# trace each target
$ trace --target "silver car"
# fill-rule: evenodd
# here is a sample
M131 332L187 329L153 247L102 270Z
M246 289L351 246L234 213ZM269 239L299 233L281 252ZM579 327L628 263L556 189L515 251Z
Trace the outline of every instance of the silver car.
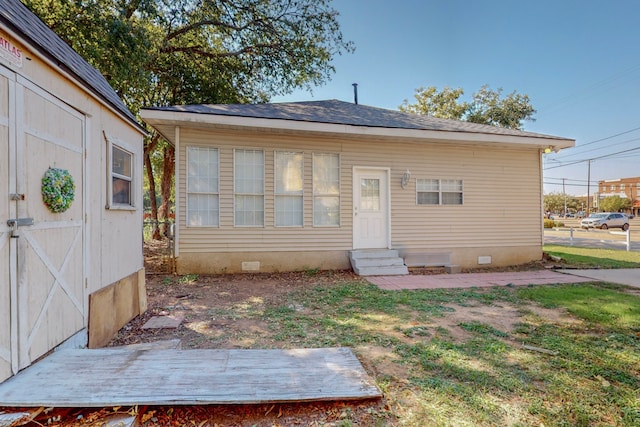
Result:
M629 228L628 218L623 213L595 213L581 220L581 227L586 229L591 228L598 228L602 229L615 228L620 228L625 231Z

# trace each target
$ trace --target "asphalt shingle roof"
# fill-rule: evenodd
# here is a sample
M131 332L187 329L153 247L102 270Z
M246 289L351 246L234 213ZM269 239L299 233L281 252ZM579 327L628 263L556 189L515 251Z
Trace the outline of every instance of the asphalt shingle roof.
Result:
M81 81L93 92L130 120L133 124L142 129L136 119L124 104L120 98L101 73L88 63L24 5L18 0L0 0L0 22L25 39L42 54L48 57L62 69L77 77Z
M523 137L533 137L549 139L568 140L568 138L547 135L461 121L436 118L430 116L408 113L336 100L299 102L287 103L245 104L208 104L173 106L149 108L147 110L157 110L171 112L179 112L238 117L285 120L370 127L476 133Z

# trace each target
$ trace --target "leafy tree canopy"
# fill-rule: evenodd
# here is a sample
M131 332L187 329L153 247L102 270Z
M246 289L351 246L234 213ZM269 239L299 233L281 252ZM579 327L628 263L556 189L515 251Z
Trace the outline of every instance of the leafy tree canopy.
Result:
M565 206L565 200L566 202L567 211L576 211L580 210L581 206L581 201L574 196L568 195L561 193L551 193L544 196L544 208L545 212L556 212L563 213Z
M623 198L619 196L609 196L611 197L606 197L599 201L599 209L604 212L618 212L627 210L631 209L632 204L631 200L627 198Z
M137 112L141 107L174 104L211 103L264 102L274 95L288 93L297 88L310 88L328 81L334 70L331 61L336 55L353 51L353 44L343 40L335 10L330 7L330 0L21 0L90 63L99 69L133 112Z
M534 121L533 115L536 111L531 104L528 95L524 95L513 92L503 97L501 88L492 91L486 84L478 92L474 93L471 102L459 100L465 94L462 88L453 89L445 86L440 92L436 87L418 88L415 92L416 103L411 103L406 99L399 107L399 111L428 115L440 118L453 119L514 129L522 129L524 121L529 120Z

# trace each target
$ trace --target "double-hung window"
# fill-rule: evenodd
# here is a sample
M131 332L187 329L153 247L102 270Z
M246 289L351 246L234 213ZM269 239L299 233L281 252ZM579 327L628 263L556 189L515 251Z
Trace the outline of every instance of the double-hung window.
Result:
M452 179L417 179L416 183L417 195L417 205L463 205L463 181Z
M276 151L274 160L275 164L275 226L302 227L303 225L303 153L297 152L280 152Z
M260 150L235 149L234 154L234 202L235 226L264 226L264 151Z
M126 144L105 134L107 145L108 171L107 201L106 205L108 209L134 209L135 205L134 188L134 156L133 152L125 148Z
M340 159L338 154L321 154L313 153L313 220L314 226L340 226Z
M186 219L188 227L215 227L219 226L219 153L217 148L188 146L187 149L187 182L186 186L187 200L187 209Z

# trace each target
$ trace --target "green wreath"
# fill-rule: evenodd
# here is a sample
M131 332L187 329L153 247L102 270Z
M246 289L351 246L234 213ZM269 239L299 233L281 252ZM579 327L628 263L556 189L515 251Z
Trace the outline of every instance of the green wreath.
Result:
M58 213L66 211L71 205L75 196L75 186L73 178L66 169L53 168L49 168L45 173L42 179L42 185L41 189L43 201L51 212Z

